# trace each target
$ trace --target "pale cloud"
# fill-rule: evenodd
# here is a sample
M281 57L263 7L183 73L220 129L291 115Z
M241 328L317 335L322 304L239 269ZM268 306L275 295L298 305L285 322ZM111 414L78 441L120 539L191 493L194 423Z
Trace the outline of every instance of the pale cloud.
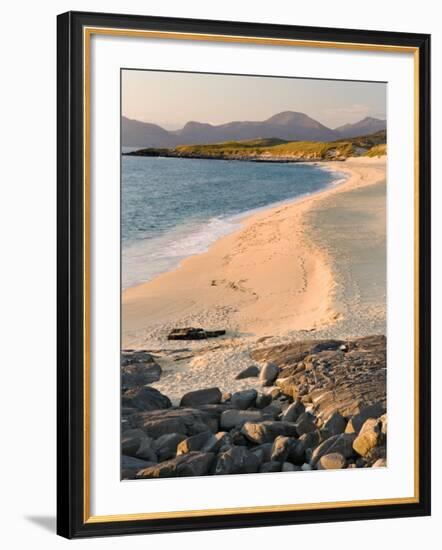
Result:
M134 70L124 70L122 74L122 112L125 116L161 125L169 129L181 128L185 123L192 120L214 124L220 124L237 120L264 120L277 113L288 110L303 112L329 127L336 127L346 123L353 123L367 116L385 118L386 102L386 83L370 82L303 79L250 76Z

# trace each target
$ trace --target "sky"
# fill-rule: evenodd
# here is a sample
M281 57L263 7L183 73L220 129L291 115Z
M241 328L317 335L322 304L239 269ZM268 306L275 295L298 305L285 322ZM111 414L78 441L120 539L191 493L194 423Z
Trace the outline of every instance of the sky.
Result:
M130 70L122 70L122 114L126 117L156 124L170 130L180 129L187 121L194 121L218 124L239 120L264 120L279 112L288 110L302 112L331 128L347 123L353 123L367 116L386 119L386 84L383 83L246 76L194 73Z

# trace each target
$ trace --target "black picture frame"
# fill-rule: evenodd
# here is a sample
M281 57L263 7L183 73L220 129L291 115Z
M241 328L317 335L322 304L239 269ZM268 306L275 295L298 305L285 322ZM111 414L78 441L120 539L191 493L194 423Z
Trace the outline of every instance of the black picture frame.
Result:
M198 20L97 13L69 12L58 16L57 67L57 140L58 219L57 262L58 279L57 292L58 307L57 328L58 355L57 410L58 415L57 444L58 461L57 478L57 531L60 536L70 538L210 529L218 529L419 516L430 515L430 196L430 36L426 34L402 33L204 20ZM196 517L141 519L118 521L89 521L85 513L86 498L84 486L85 467L84 406L85 401L84 354L85 345L84 332L85 295L84 280L84 238L85 218L83 189L84 167L84 98L83 73L84 27L98 27L253 37L259 37L337 43L414 47L419 61L418 87L419 93L418 114L419 118L418 163L419 198L418 203L419 220L418 229L419 256L418 261L419 286L418 363L419 467L418 499L413 503L358 506L341 508L215 515Z

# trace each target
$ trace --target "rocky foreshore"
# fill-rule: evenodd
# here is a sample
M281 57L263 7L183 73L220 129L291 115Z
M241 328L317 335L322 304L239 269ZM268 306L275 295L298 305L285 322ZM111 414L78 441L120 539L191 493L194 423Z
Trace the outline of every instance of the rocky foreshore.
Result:
M171 399L150 385L161 379L162 369L152 354L143 350L123 350L121 363L122 397L122 450L121 478L128 479L319 470L386 466L387 415L386 410L386 340L384 336L372 336L349 340L309 340L261 348L251 353L250 367L238 370L235 378L259 380L260 389L251 388L224 394L222 388L200 388L183 395L178 406L172 406Z

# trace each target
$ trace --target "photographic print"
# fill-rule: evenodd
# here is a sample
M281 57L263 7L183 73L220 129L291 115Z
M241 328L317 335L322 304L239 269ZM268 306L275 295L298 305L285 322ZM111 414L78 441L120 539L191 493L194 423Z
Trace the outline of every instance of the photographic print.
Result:
M386 82L372 82L121 69L121 480L137 480L153 478L285 472L289 475L306 475L312 471L387 467L386 249L387 145Z
M430 306L430 36L426 34L78 12L66 12L57 20L57 533L68 538L422 516L430 514L431 351Z

